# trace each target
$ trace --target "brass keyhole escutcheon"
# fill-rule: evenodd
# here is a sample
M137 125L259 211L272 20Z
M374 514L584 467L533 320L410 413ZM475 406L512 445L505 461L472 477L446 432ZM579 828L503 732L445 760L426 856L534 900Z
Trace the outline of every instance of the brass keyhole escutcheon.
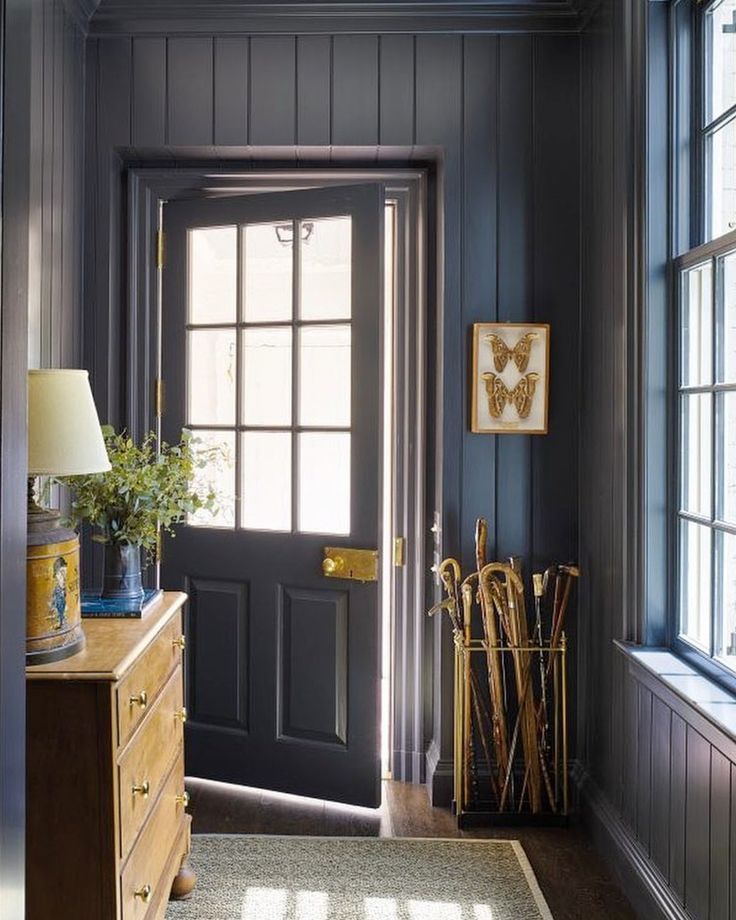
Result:
M378 580L378 550L362 549L347 547L324 547L324 557L322 561L322 572L325 577L354 580L362 582L372 582Z

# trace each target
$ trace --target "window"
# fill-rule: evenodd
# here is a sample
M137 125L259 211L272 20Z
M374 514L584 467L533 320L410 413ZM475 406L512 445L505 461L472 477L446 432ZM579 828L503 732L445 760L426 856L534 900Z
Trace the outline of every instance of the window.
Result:
M736 228L736 0L721 0L706 7L704 11L701 60L699 70L702 81L701 154L704 167L704 207L705 239L714 239Z
M703 6L694 64L702 91L698 107L695 161L701 167L692 169L695 211L702 217L696 247L676 260L679 339L675 414L678 437L678 485L676 521L678 620L676 642L688 651L701 653L731 673L736 673L736 0L722 0Z

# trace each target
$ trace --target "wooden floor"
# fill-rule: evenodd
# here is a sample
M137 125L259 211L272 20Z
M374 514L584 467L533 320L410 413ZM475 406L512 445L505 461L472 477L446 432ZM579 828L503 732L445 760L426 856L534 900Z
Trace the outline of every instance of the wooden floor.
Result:
M631 920L636 916L581 827L528 829L458 831L450 810L431 807L424 787L394 782L384 783L383 805L379 810L357 809L322 801L286 796L201 780L187 779L194 833L282 834L340 836L453 837L500 837L520 840L535 872L555 920Z

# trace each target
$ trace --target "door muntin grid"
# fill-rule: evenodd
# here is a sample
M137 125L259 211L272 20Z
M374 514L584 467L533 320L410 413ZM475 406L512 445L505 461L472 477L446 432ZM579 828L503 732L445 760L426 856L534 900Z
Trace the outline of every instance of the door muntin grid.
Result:
M188 229L186 424L208 446L221 440L225 458L216 484L223 499L217 516L195 515L187 522L192 526L212 526L243 530L346 535L350 534L352 417L352 220L350 215Z

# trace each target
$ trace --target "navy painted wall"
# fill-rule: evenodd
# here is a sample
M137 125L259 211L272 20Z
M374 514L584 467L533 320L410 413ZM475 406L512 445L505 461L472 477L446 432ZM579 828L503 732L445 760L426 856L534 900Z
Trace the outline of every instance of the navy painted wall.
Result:
M522 554L528 571L550 559L577 556L577 479L579 274L579 36L542 34L487 36L438 35L182 36L89 37L88 45L87 110L89 123L84 361L92 371L101 415L119 424L124 417L121 365L121 271L116 220L121 211L121 168L115 149L134 148L216 157L226 147L258 146L287 161L307 158L340 159L340 146L361 146L363 159L389 156L391 147L434 147L442 150L444 186L444 365L443 392L445 461L443 471L444 551L471 560L473 523L479 513L490 519L496 555ZM468 433L469 332L473 321L497 319L549 321L552 325L550 433L547 437L492 437ZM450 645L445 626L435 639L436 673L443 675L434 715L434 758L447 778L451 753Z

